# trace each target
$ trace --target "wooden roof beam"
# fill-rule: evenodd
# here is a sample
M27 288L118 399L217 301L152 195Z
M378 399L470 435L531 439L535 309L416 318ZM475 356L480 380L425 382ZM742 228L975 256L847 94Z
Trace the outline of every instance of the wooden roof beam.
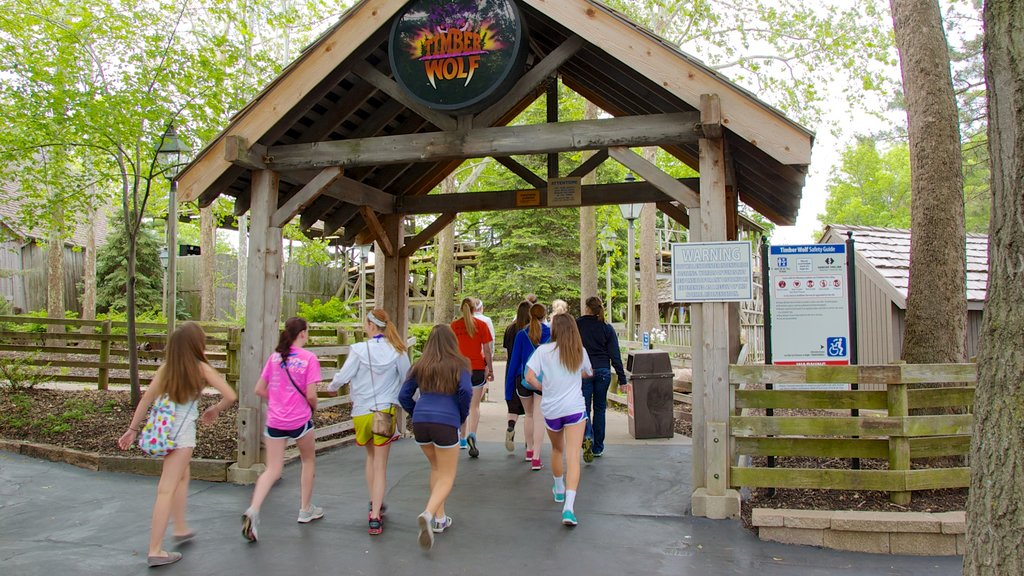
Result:
M700 207L699 195L690 187L673 178L658 167L628 148L616 147L609 150L610 156L672 198L687 207ZM699 189L699 180L696 188Z
M454 221L458 214L453 212L442 214L431 224L414 237L406 240L405 245L400 249L400 257L409 257L420 248L425 245L453 221Z
M435 214L526 209L546 208L547 189L539 189L541 197L541 206L527 206L517 205L517 196L525 190L514 190L471 193L397 197L396 212L409 215L418 214ZM581 206L617 205L625 201L647 203L670 202L674 199L649 182L634 182L591 185L582 186ZM690 178L677 181L680 186L695 187L699 185L699 178ZM529 192L539 192L530 188Z
M522 179L528 184L540 188L547 186L547 181L522 164L507 156L495 156L494 160Z
M679 113L534 125L473 129L463 133L440 132L269 147L261 159L256 151L245 152L235 136L234 154L224 156L229 162L251 164L256 168L262 160L267 168L282 171L340 166L345 167L431 162L492 156L543 154L573 150L591 150L614 147L655 146L697 141L697 134L693 128L700 120L697 112Z
M367 206L361 206L359 210L368 227L372 232L374 239L387 257L395 257L394 248L383 226L371 208Z
M292 218L306 207L336 181L342 177L343 170L337 167L330 167L322 171L308 182L295 194L286 200L283 205L279 207L271 217L269 225L273 228L283 228Z
M554 73L583 47L585 43L579 36L572 36L553 50L543 59L529 70L513 87L508 93L497 102L476 116L473 120L474 125L482 127L489 127L494 125L505 113L519 102L534 93L538 88L546 83L548 77Z
M583 163L566 176L568 178L585 177L598 168L603 162L609 158L609 150L605 149L602 149L592 155Z
M398 101L417 114L442 130L453 131L458 127L455 119L448 115L428 108L415 100L393 80L368 63L364 61L355 65L354 70L359 76L393 99Z

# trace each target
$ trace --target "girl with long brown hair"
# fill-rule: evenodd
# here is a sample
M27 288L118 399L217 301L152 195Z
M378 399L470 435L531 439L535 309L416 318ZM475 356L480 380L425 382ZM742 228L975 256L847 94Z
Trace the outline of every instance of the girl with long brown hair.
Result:
M205 354L205 335L201 327L193 322L185 322L170 335L165 351L165 362L158 370L136 408L127 429L117 442L123 451L135 443L149 408L157 398L166 394L175 407L174 422L168 436L176 441L174 449L164 457L156 498L153 508L147 558L150 567L174 563L181 559L181 553L164 551L162 545L169 520L173 519L174 525L173 538L176 544L183 544L195 536L188 526L186 512L191 457L196 443L196 421L206 424L211 424L223 410L234 404L237 395L227 384L223 376L208 363ZM198 406L205 386L212 386L221 394L221 400L198 416Z
M454 483L458 464L459 426L468 418L473 392L469 363L461 353L454 333L449 326L441 324L434 326L423 350L422 356L411 369L399 395L400 404L412 417L414 437L430 463L430 494L425 510L418 518L419 531L418 542L423 549L430 549L433 544L433 534L444 532L453 522L445 512L445 503ZM418 401L413 398L418 389L420 394Z
M469 360L472 373L473 397L469 416L463 425L461 436L469 450L469 457L476 458L479 454L476 438L480 415L479 407L486 383L493 380L493 372L491 348L490 344L493 340L493 335L484 321L474 317L475 300L467 297L463 299L460 308L461 316L453 321L450 326L457 338L459 350Z
M548 341L551 335L550 327L542 322L546 315L545 307L540 303L531 305L529 324L516 335L512 355L508 363L505 382L512 382L523 406L525 413L525 421L526 453L525 460L531 462L531 470L538 471L542 469L541 450L544 434L539 399L541 395L540 391L530 386L525 379L527 362L538 346Z
M505 439L505 447L507 451L514 452L515 427L519 417L526 414L521 400L516 392L515 382L506 378L505 383L505 398L508 412L507 419L507 427ZM503 336L503 347L506 352L506 358L511 360L513 353L513 347L517 333L529 324L531 304L525 300L518 305L515 319L506 329Z
M581 389L582 378L592 376L591 364L585 351L574 319L567 314L559 314L552 317L551 342L539 346L528 362L526 379L534 387L544 392L541 402L541 410L552 446L552 467L553 483L552 492L555 502L563 503L562 523L567 526L576 526L577 521L574 511L574 503L580 479L580 454L586 426L586 407Z
M387 467L390 445L399 435L395 426L389 435L374 434L373 429L373 412L384 412L395 415L399 391L410 367L406 344L399 335L387 312L381 309L374 309L368 313L364 325L368 339L351 345L345 362L328 387L328 391L336 391L346 383L350 383L353 423L357 444L364 447L366 451L365 475L370 499L368 523L369 535L380 535L383 529L382 515L383 499L387 486Z
M284 452L289 439L295 440L301 459L299 523L307 523L324 517L323 509L312 504L312 495L315 476L315 438L313 416L317 406L317 384L321 379L320 365L317 356L304 348L309 339L308 324L303 318L293 317L286 321L284 330L280 333L278 345L268 359L255 387L255 394L267 400L267 414L264 442L266 449L266 469L257 480L249 507L242 516L242 535L252 543L258 539L259 513L262 504L274 483L280 478L284 462Z

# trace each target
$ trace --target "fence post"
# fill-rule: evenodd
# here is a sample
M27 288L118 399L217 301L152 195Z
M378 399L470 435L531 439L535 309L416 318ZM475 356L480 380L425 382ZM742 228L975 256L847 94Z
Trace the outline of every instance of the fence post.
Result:
M108 320L104 320L101 326L101 335L104 337L100 340L99 355L99 362L101 366L98 370L98 390L107 390L109 385L109 370L104 364L109 363L111 340L110 342L111 328L111 322Z
M909 471L911 462L909 437L901 436L889 436L889 470L904 471ZM888 383L887 394L888 413L890 417L906 419L909 415L907 385L902 383ZM890 491L890 499L894 504L906 505L911 502L912 492L908 491Z
M237 390L240 376L240 371L239 354L241 339L241 328L237 327L230 327L228 330L228 341L226 347L227 379L229 384Z

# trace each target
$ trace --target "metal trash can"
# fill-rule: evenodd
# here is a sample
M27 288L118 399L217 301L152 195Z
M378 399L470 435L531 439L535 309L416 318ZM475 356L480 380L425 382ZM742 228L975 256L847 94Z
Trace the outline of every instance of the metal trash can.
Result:
M635 350L629 352L626 367L630 384L627 395L628 419L628 427L630 435L637 439L664 438L672 438L674 434L673 417L673 392L672 383L674 375L668 353L656 350Z

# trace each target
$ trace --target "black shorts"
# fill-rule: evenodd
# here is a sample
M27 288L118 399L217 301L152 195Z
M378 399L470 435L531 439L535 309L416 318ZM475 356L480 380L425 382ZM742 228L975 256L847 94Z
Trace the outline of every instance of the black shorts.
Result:
M310 419L305 425L293 430L287 430L279 429L267 426L265 432L265 437L273 439L285 439L290 438L295 440L302 438L305 434L314 429L313 419Z
M432 444L440 448L451 448L459 446L459 429L445 424L425 422L421 423L413 422L413 433L416 443L420 445L427 445Z
M506 401L508 412L508 414L525 415L525 411L518 393L514 393L511 400Z
M519 381L516 385L516 391L517 395L521 398L529 398L535 395L542 396L542 392L538 390L527 388Z
M473 388L477 388L482 386L486 384L486 370L473 370L471 374L471 383Z

